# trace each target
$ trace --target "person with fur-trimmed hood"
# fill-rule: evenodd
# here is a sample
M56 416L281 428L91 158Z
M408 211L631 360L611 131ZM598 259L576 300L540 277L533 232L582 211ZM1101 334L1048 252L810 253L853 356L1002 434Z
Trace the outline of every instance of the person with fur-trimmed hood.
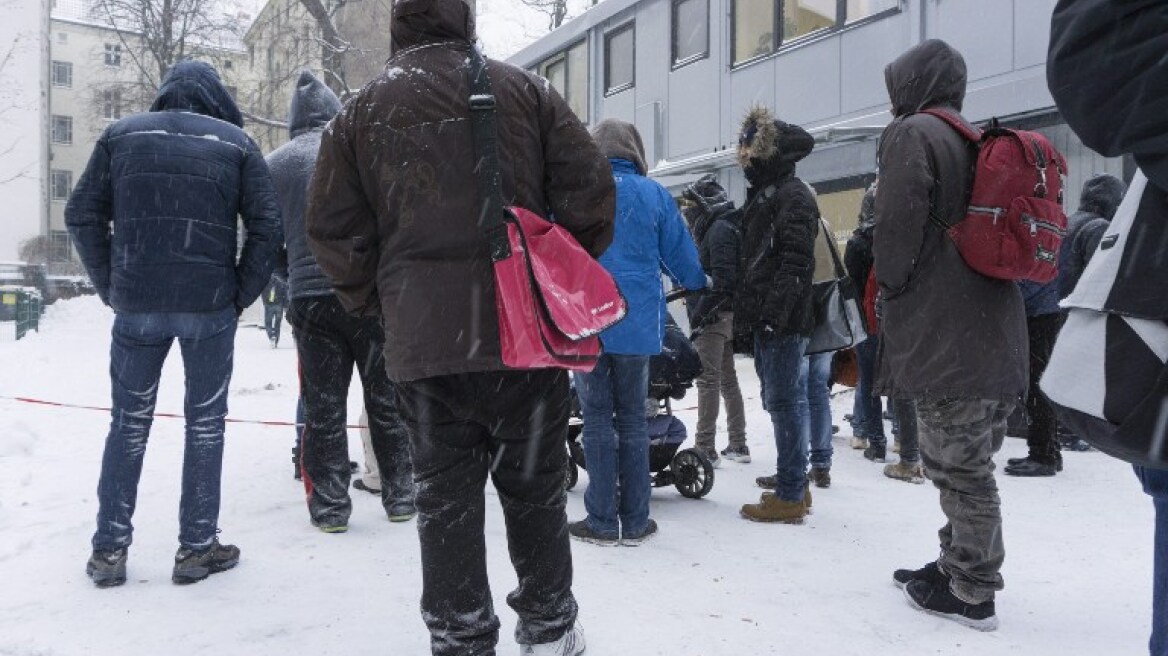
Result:
M795 175L796 164L814 149L814 139L803 128L777 120L767 108L752 109L744 122L739 136L738 159L749 183L744 214L746 258L734 306L736 342L742 343L748 333L762 390L763 407L771 414L778 454L778 464L773 495L764 493L758 503L744 505L740 512L747 520L801 524L809 509L810 495L806 488L810 425L807 389L808 363L804 355L814 324L811 293L815 263L814 248L820 214L812 189Z
M697 379L699 416L695 433L696 446L716 465L720 460L715 441L715 427L722 397L726 404L729 445L721 453L727 460L744 463L752 461L747 443L744 404L734 365L733 338L733 301L740 274L742 239L742 214L733 204L714 174L707 174L684 189L682 197L690 203L684 213L694 240L698 246L701 264L713 280L710 289L690 298L687 304L693 343L702 361L702 373Z

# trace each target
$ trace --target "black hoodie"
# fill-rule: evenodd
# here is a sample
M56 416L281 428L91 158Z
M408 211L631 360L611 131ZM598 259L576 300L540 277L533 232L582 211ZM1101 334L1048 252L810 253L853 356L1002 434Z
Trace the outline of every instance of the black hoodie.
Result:
M293 140L269 154L267 158L281 207L288 264L288 298L293 299L331 295L334 291L331 282L321 269L308 245L305 218L308 199L308 188L315 168L323 128L341 110L341 104L335 93L308 71L303 71L297 81L289 111L289 129Z
M742 242L741 214L728 199L723 189L710 174L686 187L682 196L693 203L684 213L698 249L701 264L712 280L710 288L687 299L687 309L691 327L695 329L716 321L719 312L732 312L734 295L738 284Z
M795 173L796 163L813 151L814 139L801 127L778 121L764 108L755 108L747 117L741 129L738 150L739 161L750 183L744 215L744 255L738 292L734 300L736 347L740 352L748 350L747 332L769 328L777 333L808 336L815 325L810 297L815 261L815 241L819 226L819 211L813 192Z
M954 222L964 216L970 192L975 154L963 137L938 117L914 112L932 107L958 115L965 93L965 66L960 54L943 41L929 40L907 51L886 68L886 81L895 119L889 124L880 143L880 179L875 198L874 267L884 300L877 377L878 394L904 399L951 398L1017 401L1027 390L1027 331L1021 295L1015 283L990 279L973 271L965 263L952 241L929 221L931 213Z

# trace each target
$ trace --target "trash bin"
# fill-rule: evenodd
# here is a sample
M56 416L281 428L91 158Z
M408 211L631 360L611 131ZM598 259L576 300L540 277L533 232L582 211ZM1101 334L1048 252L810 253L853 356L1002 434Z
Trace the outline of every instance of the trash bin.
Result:
M0 322L14 322L15 338L19 340L32 330L39 331L39 320L43 310L43 304L40 292L34 289L25 287L6 286L0 288Z

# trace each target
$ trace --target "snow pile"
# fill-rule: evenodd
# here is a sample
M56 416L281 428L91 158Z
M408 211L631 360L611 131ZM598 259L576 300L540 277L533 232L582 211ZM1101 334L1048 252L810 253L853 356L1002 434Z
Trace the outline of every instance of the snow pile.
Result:
M910 610L889 579L894 567L919 566L936 555L936 530L942 522L935 489L890 481L846 444L847 427L837 437L832 489L815 491L815 512L802 527L753 524L738 518L739 505L759 499L754 477L772 472L774 452L767 415L760 410L751 362L739 362L748 408L748 442L756 457L752 465L723 464L710 495L699 502L682 498L672 487L654 490L652 512L662 528L659 536L639 548L601 548L574 542L576 592L591 655L688 656L819 653L836 656L955 654L1053 656L1146 653L1150 602L1151 510L1127 466L1099 454L1066 453L1066 470L1054 479L1000 479L1005 514L1007 587L997 600L1002 629L984 635ZM292 428L229 424L223 481L222 539L243 549L240 567L193 586L180 588L168 582L176 543L183 435L181 420L156 419L141 484L126 586L97 591L83 574L96 512L94 493L108 417L106 413L0 402L0 573L8 592L0 597L0 655L194 656L208 653L285 656L289 654L428 654L428 636L419 616L419 553L414 526L387 523L377 498L355 490L350 533L327 536L309 526L302 486L291 479ZM0 378L0 394L97 405L108 401L109 311L91 297L55 304L39 336L0 345L6 375ZM296 364L290 338L273 351L261 329L239 328L230 416L291 421L296 397ZM488 563L503 627L499 654L516 653L505 595L514 586L496 497L488 490ZM163 375L158 411L182 412L182 361L175 347ZM583 516L584 475L569 496L569 518ZM677 404L678 415L693 432L694 394ZM1024 454L1023 442L1010 439L998 460ZM852 402L848 392L834 403L837 424ZM356 418L361 404L355 387L350 393L350 418ZM354 432L349 451L359 461L361 448Z

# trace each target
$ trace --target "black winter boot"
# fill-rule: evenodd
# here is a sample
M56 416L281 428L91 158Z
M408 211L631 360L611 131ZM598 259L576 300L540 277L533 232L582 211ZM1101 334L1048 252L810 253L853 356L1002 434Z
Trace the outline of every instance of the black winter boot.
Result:
M126 564L129 551L125 548L109 551L97 550L93 551L86 567L86 572L97 587L102 588L115 587L123 584L126 579Z
M965 602L952 593L948 584L938 584L920 580L910 581L904 591L909 604L918 610L954 621L964 626L983 632L995 631L998 627L994 601L988 601L977 604Z

